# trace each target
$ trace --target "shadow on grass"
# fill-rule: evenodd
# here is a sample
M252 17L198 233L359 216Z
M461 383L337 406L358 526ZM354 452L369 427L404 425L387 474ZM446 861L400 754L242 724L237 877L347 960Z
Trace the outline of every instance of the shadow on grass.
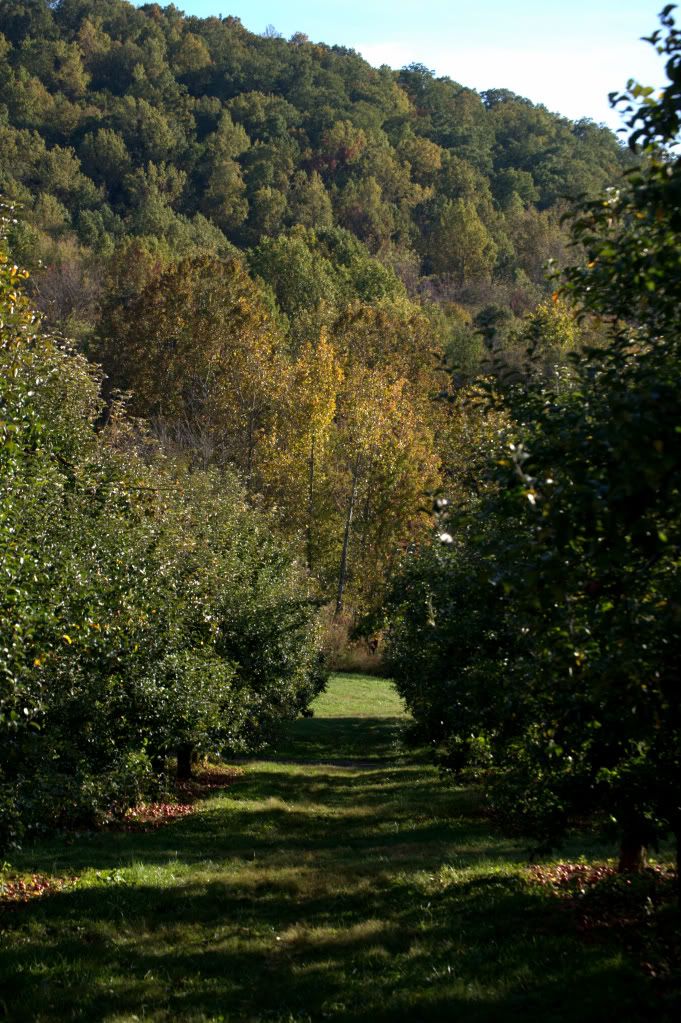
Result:
M27 911L33 936L29 949L20 945L6 952L3 996L8 1019L118 1019L131 1017L171 1020L321 1020L507 1020L515 1018L565 1021L621 1018L631 1022L651 1019L646 985L600 949L565 940L559 921L539 898L521 889L516 880L490 875L458 887L455 899L448 891L424 904L413 891L379 887L372 891L292 897L274 887L258 892L224 881L185 885L169 890L142 887L60 894Z
M149 834L100 835L70 847L42 846L25 854L33 870L54 866L66 874L90 867L102 872L79 887L6 912L0 928L0 1016L17 1021L88 1020L217 1021L286 1023L332 1019L342 1021L559 1021L620 1019L634 1023L650 1020L650 985L612 945L582 942L565 914L540 891L528 888L513 867L523 857L518 845L492 835L471 792L438 786L431 768L385 766L363 771L277 767L257 764L223 796L215 799L200 813ZM657 1007L655 1020L665 1020L664 1007Z
M353 759L365 761L392 760L405 754L402 738L406 719L395 717L319 717L298 720L289 725L282 737L273 747L272 755L279 759L294 759L316 761Z
M275 765L255 764L220 797L205 804L201 811L150 832L94 832L38 844L13 859L18 869L63 875L78 874L87 869L110 870L135 864L163 866L181 861L187 864L259 859L263 857L294 858L308 852L326 856L333 862L344 850L363 859L362 869L371 873L380 856L389 856L396 846L413 847L409 866L414 869L436 869L443 857L460 855L470 862L483 856L522 862L524 849L516 843L491 837L488 823L479 815L479 797L474 791L438 785L433 771L417 767L379 767L358 772L348 769L297 766L284 772Z

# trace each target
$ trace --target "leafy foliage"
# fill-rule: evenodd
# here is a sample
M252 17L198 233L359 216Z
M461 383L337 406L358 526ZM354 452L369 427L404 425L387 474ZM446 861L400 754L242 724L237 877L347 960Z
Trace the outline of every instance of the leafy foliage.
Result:
M600 325L597 345L586 346L563 370L545 359L560 321L537 313L529 326L533 359L521 385L502 375L492 386L493 405L509 418L478 498L445 519L451 545L425 553L407 567L394 594L393 656L401 690L429 734L443 745L451 766L475 765L492 771L492 800L509 824L553 842L575 816L595 811L610 818L622 837L622 868L641 867L645 850L665 830L680 839L681 740L678 691L680 541L678 401L680 362L678 124L669 111L678 107L679 36L668 8L663 14L669 83L660 100L632 85L630 103L642 102L631 118L633 144L644 144L643 159L621 188L585 205L572 231L586 253L585 263L566 269L562 291L587 329Z
M10 737L2 767L9 821L34 823L45 782L58 820L98 817L124 807L153 782L170 751L185 771L192 752L256 746L308 701L323 681L316 659L313 600L364 613L371 628L398 560L429 536L428 498L445 483L467 518L452 548L433 551L396 586L401 656L456 608L456 623L434 647L423 646L418 711L455 750L458 721L467 721L462 747L489 763L495 748L527 765L552 719L541 657L571 678L574 628L595 636L580 589L594 540L585 524L600 500L616 533L634 487L605 501L601 495L626 438L663 445L653 474L642 456L629 460L652 493L662 487L672 436L656 434L655 412L633 408L634 378L614 404L606 396L622 361L630 372L629 342L612 344L595 321L599 316L619 339L625 299L637 294L637 349L653 353L673 311L675 229L660 170L655 200L651 165L628 155L605 128L567 121L506 91L479 94L416 64L397 73L372 68L353 52L269 33L254 37L234 18L187 18L174 7L134 7L123 0L37 0L1 8L0 190L23 205L22 221L11 224L3 269L2 466L0 537L7 590L3 597L3 726ZM548 256L563 265L568 234L560 219L575 197L616 182L629 164L638 168L620 192L585 209L574 238L590 253L589 266L566 273L591 319L577 327L563 302L548 302L542 267ZM613 561L637 552L636 580L645 574L646 529L670 545L675 534L658 501L641 532L623 527ZM437 672L447 674L453 648L465 683L451 716L439 710ZM659 599L675 602L671 573L640 593L641 616ZM483 368L500 398L487 414L468 384ZM479 689L484 678L490 692L503 692L513 726L491 712ZM501 435L516 444L510 463L484 468ZM600 350L569 371L565 359L595 340ZM585 470L579 452L590 446L609 466ZM456 395L441 373L448 358L464 387ZM36 268L25 295L14 261ZM553 643L550 655L529 650L535 634ZM619 418L631 425L610 442L607 427ZM407 606L412 590L422 603L414 624ZM76 339L72 348L48 332L47 324ZM528 497L547 515L527 522ZM528 437L538 472L520 456ZM671 413L673 368L662 394ZM589 686L575 706L594 708ZM530 367L523 356L528 342L537 355ZM650 393L661 383L651 361ZM652 139L662 123L646 115ZM490 566L499 586L489 598ZM556 797L556 822L568 800ZM530 811L540 819L543 794Z
M34 3L4 5L0 14L0 49L3 54L3 114L0 120L0 192L26 204L34 232L24 257L36 265L50 243L70 238L80 247L80 259L104 258L125 234L162 239L177 255L230 242L245 250L294 228L346 228L382 259L395 250L423 261L419 273L441 277L459 291L473 284L504 289L528 260L514 224L519 210L557 211L568 196L597 192L616 177L627 160L610 132L589 122L572 123L501 89L481 95L416 64L397 73L371 67L356 53L297 37L289 41L247 33L237 18L187 18L174 8L135 7L122 0L38 0ZM532 272L541 279L542 252L536 252ZM550 232L555 240L564 236L554 215ZM49 214L59 203L59 219Z
M24 274L3 255L0 265L1 385L0 566L4 582L0 607L2 637L0 707L3 844L17 840L23 828L101 819L124 810L152 785L166 755L185 748L195 752L251 748L266 742L278 724L304 708L324 682L316 650L315 611L299 568L272 536L267 522L246 505L239 483L228 472L187 470L162 457L155 443L114 405L105 428L96 429L102 413L98 377L83 358L43 330L22 289Z
M320 598L330 600L339 587L360 612L376 610L399 551L427 528L423 494L441 484L442 455L452 435L429 399L443 386L435 368L448 355L469 378L485 360L473 323L490 305L506 311L512 348L520 317L547 295L542 269L548 256L564 261L566 232L559 221L569 195L616 180L629 158L607 129L571 123L508 93L480 95L421 67L378 71L347 49L247 32L237 18L188 18L174 8L136 7L122 0L37 0L0 10L3 106L0 112L0 191L23 207L8 236L13 260L31 268L30 297L49 322L104 368L106 401L124 392L129 410L142 417L165 451L194 467L233 467L253 500L262 498L279 529L312 569ZM348 408L365 386L364 403L401 410L364 448L356 474ZM300 411L311 407L312 361L324 362L326 343L337 383L324 390L322 425L302 438Z

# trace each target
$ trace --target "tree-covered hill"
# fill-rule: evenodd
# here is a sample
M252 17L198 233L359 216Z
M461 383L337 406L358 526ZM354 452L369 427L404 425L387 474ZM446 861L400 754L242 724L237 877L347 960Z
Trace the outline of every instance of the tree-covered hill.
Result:
M348 48L314 43L300 33L287 41L272 34L253 35L234 17L187 18L175 7L149 4L137 9L124 0L17 0L0 6L0 193L24 207L14 246L25 263L60 267L58 278L46 271L41 304L58 319L92 319L99 274L88 276L85 267L104 262L131 236L147 239L149 248L173 258L207 250L224 256L234 246L244 251L294 228L345 228L404 279L411 293L456 300L474 308L492 301L523 313L540 298L545 260L562 257L565 240L559 221L570 196L598 192L617 179L627 158L611 131L587 121L573 123L502 89L480 94L417 64L398 72L374 68Z
M376 70L347 49L251 34L235 18L188 19L177 9L112 0L21 0L0 5L0 187L13 213L0 207L0 591L1 844L43 825L43 805L53 800L52 823L107 818L156 785L170 751L189 770L192 750L253 749L306 706L323 683L324 654L363 634L372 653L385 636L393 674L419 727L450 767L485 776L499 819L551 843L587 816L619 825L623 868L643 868L648 845L667 833L681 845L679 663L681 640L681 459L679 437L681 36L669 5L650 40L666 58L667 87L660 93L631 82L621 98L632 134L626 152L606 128L566 120L503 90L480 95L421 66ZM559 264L550 297L543 269L548 256Z
M0 4L0 193L17 211L7 239L12 259L32 272L27 285L34 306L104 371L104 397L125 393L128 411L145 420L166 451L192 465L238 471L252 500L262 500L312 575L322 598L342 607L377 608L399 553L430 530L430 497L441 486L461 488L470 471L470 454L493 427L471 405L431 401L450 385L441 370L446 359L470 380L487 357L478 328L492 323L505 346L505 365L516 365L529 328L547 334L549 359L579 344L579 332L560 305L547 304L546 260L564 263L570 235L561 220L577 195L596 194L618 180L631 158L610 131L589 122L573 123L504 90L479 94L420 66L375 69L350 49L313 43L304 36L253 35L235 17L188 18L174 6L134 6L125 0L15 0Z

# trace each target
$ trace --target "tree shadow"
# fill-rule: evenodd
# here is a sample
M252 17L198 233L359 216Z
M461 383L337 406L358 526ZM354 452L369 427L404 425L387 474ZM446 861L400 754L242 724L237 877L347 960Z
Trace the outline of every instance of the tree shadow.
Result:
M397 717L314 717L307 719L299 719L288 726L280 739L272 746L272 755L279 759L296 759L316 761L351 759L367 761L393 760L406 753L402 740L405 727L405 719Z
M352 1020L475 1021L604 1019L618 1014L631 1023L650 1019L650 985L611 945L583 942L561 908L538 889L531 889L508 865L523 860L520 845L493 835L470 792L437 785L423 768L382 766L369 770L282 768L258 764L201 812L148 834L100 835L67 847L38 847L23 860L34 869L56 868L67 875L90 868L101 872L78 886L4 913L0 975L0 1013L13 1020L126 1020L134 1016L159 1021L231 1021Z
M479 814L479 796L470 790L438 785L418 767L385 767L358 772L330 767L298 767L285 773L267 765L252 765L244 776L232 783L223 796L210 801L198 812L148 832L90 832L64 836L61 841L40 842L14 857L14 865L21 870L67 875L88 870L110 870L137 864L162 866L172 863L196 864L206 860L240 860L276 856L278 860L299 856L306 851L334 858L342 848L356 855L379 857L393 855L396 847L412 848L410 865L431 869L445 853L470 863L483 857L520 862L525 856L521 843L490 838L489 824Z
M19 943L4 953L3 999L10 1019L113 1019L132 1014L166 1020L295 1020L510 1020L517 1014L526 1020L601 1020L619 1014L631 1023L650 1019L649 985L614 960L612 952L565 937L565 922L544 900L513 879L491 874L424 900L421 890L374 882L373 889L293 892L271 880L266 888L225 880L186 883L169 889L124 886L61 893L25 910L23 923L35 936L29 947ZM11 1014L19 1005L40 1007L35 1016Z

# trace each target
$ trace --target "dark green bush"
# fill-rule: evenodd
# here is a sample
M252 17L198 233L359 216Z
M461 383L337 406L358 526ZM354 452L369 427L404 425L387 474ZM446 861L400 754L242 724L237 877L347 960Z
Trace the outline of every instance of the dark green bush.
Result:
M226 472L191 471L167 460L141 429L114 407L106 429L95 429L102 410L97 373L66 346L45 334L23 293L21 272L0 256L0 572L4 583L0 596L0 799L3 845L19 841L23 833L55 826L94 824L121 813L150 789L166 755L182 749L197 753L243 750L262 746L280 723L297 715L325 684L317 653L316 607L308 597L306 576L271 534L268 522L248 505L236 477Z

